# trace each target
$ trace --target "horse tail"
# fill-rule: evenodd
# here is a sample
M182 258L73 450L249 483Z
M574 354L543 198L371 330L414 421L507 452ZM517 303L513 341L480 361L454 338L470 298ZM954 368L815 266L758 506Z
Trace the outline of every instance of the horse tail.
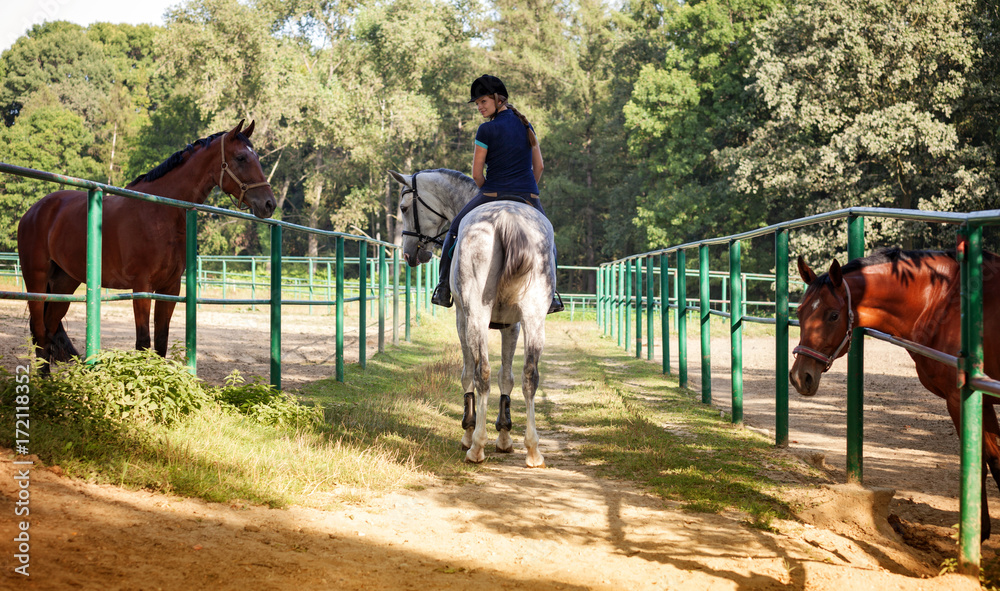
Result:
M500 242L503 254L501 272L498 285L504 287L499 291L513 297L522 292L530 279L534 261L532 254L532 243L515 216L504 215L499 217L496 223L497 238Z

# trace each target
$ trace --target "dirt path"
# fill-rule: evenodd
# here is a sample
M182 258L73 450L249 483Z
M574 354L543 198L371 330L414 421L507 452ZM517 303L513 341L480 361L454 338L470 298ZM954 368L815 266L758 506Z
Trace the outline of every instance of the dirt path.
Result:
M706 515L681 512L675 505L639 491L630 483L599 478L578 460L568 436L558 430L541 432L547 469L524 469L522 448L509 456L491 454L491 461L465 485L431 482L422 490L397 493L334 512L300 508L277 510L239 504L217 504L90 484L60 477L58 468L31 470L31 579L15 575L11 542L2 542L0 589L465 589L481 586L515 589L715 589L943 589L978 588L968 580L957 576L930 578L938 572L932 553L906 548L848 515L846 521L835 520L835 511L822 511L835 492L815 489L813 523L782 522L776 534L745 528L739 514ZM575 351L598 336L592 326L555 321L549 325L541 394L557 408L577 382L569 367ZM843 435L837 436L836 397L803 403L793 400L793 439L824 450L835 482L839 465L835 450L843 447ZM0 541L16 536L13 519L17 489L9 449L0 455ZM912 502L945 522L958 516L945 490L934 489L935 507L922 497ZM949 462L949 450L923 451L916 442L935 439L911 434L913 456L929 453L931 462ZM223 348L234 349L236 319L220 317ZM898 482L904 471L883 475L877 459L866 466L869 476ZM307 360L304 374L331 374L329 362ZM240 339L261 340L260 330L249 323L238 331ZM765 413L748 397L748 422ZM112 329L128 335L128 320L111 320ZM881 454L881 443L873 442L866 453ZM3 333L24 330L4 321ZM206 359L224 355L204 346ZM815 425L819 415L822 425L803 430L803 420Z

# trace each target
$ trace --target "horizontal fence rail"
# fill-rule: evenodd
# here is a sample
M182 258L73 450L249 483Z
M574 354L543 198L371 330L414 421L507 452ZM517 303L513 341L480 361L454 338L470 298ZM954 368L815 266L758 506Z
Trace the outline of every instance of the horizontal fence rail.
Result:
M731 345L732 421L739 424L743 421L742 330L745 322L775 325L775 444L788 445L789 327L798 323L788 315L795 305L789 302L789 262L789 231L812 225L847 220L848 260L865 256L864 218L952 224L958 226L958 260L962 270L962 354L957 356L868 328L855 328L848 357L847 436L847 471L850 482L863 482L863 353L866 334L957 369L960 377L962 406L960 565L964 572L978 572L980 559L982 434L982 394L1000 396L1000 382L983 375L982 226L1000 224L1000 210L963 213L856 207L811 216L737 234L692 242L633 255L599 265L597 280L597 324L604 334L640 359L643 349L643 314L645 318L647 359L653 359L655 318L658 313L663 374L671 374L670 329L671 310L677 335L678 385L687 388L687 325L689 315L699 321L701 338L702 402L712 402L710 316L728 318ZM774 236L774 276L743 273L741 266L741 242L768 236ZM773 282L774 301L747 301L748 280ZM709 248L715 246L728 247L729 272L709 271ZM698 269L688 269L687 253L697 251ZM749 315L748 310L774 310L770 316ZM698 294L688 294L689 279L696 279ZM713 281L722 297L711 298Z
M85 296L0 291L0 299L72 302L85 301L87 305L86 359L92 358L100 350L100 302L145 299L185 303L187 365L194 374L197 370L197 304L227 304L268 305L271 311L271 385L281 388L281 305L297 305L328 304L336 307L336 379L344 381L343 337L344 333L344 305L355 301L359 307L359 364L365 367L367 347L367 310L370 299L376 301L378 310L378 348L383 351L388 289L388 265L392 264L393 340L399 342L396 335L400 293L399 278L400 262L396 245L362 236L317 229L272 219L261 219L246 213L156 196L92 181L16 166L0 161L0 172L79 188L88 191L87 285ZM112 194L187 210L185 296L174 296L151 293L101 293L101 225L103 194ZM197 215L199 211L271 226L271 256L266 258L271 270L267 298L232 299L198 298L199 285L197 247ZM336 268L336 297L319 302L310 300L286 300L282 298L282 233L284 229L336 239L337 256L332 263ZM358 264L357 297L345 298L344 246L346 240L358 243ZM410 299L420 297L412 292L408 267L404 287L407 314L404 319L406 340L410 338ZM371 264L377 271L369 272L367 257L370 249L377 253ZM13 258L17 283L20 287L18 261ZM0 260L3 265L11 262L11 255L4 255ZM429 273L437 265L426 265ZM391 251L391 264L385 255Z

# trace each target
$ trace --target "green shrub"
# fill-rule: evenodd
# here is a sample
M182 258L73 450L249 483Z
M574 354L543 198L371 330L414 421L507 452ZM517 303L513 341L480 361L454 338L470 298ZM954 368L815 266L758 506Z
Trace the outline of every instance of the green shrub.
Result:
M238 370L234 370L225 380L226 386L214 389L214 399L233 408L242 414L264 425L272 425L300 427L321 423L324 419L320 408L301 405L294 397L277 390L269 384L264 384L258 376L248 384Z
M108 350L97 354L92 365L78 362L56 365L49 379L33 378L33 412L61 422L109 422L113 424L134 424L151 423L169 425L211 402L211 398L204 390L200 381L179 363L159 357L152 351L132 351Z

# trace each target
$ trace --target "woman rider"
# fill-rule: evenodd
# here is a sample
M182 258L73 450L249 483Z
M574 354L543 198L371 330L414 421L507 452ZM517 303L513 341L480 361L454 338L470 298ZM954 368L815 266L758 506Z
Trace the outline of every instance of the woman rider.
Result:
M471 84L471 103L475 103L482 116L489 120L479 126L476 134L473 165L473 178L481 190L453 219L442 247L439 282L431 298L432 303L446 307L452 306L449 276L454 245L462 219L476 207L493 201L512 200L527 203L545 215L539 196L538 183L543 169L542 155L533 129L527 119L508 102L508 92L502 81L495 76L482 75ZM556 294L548 313L563 311L563 305Z

